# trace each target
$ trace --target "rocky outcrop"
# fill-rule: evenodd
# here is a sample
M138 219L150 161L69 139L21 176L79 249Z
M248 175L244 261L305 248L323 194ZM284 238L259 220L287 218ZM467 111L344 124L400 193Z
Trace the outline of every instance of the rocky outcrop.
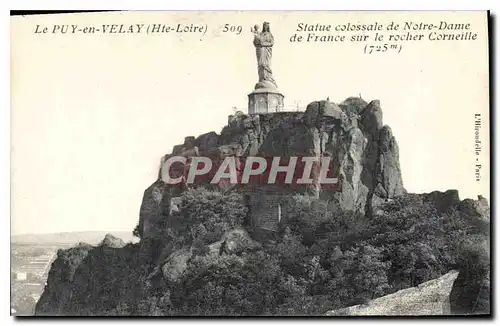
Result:
M190 248L183 248L172 253L162 267L162 272L163 276L167 281L172 282L177 282L187 268L187 261L192 257L192 252Z
M208 247L209 254L215 255L230 254L238 254L244 251L257 249L261 247L260 243L252 239L246 230L242 229L235 229L226 233L221 239L221 240L211 244Z
M459 194L457 190L448 190L444 192L436 191L426 194L421 195L422 199L426 202L432 202L437 208L438 212L443 213L456 208L460 203Z
M170 214L170 193L164 182L160 180L158 180L145 190L140 208L139 219L139 229L141 238L147 238L153 236L158 230L157 226L160 221Z
M162 162L171 155L196 156L209 156L214 159L222 159L226 156L246 157L251 156L272 157L311 156L319 158L330 156L334 172L341 181L336 188L322 187L313 170L313 184L304 186L303 190L328 201L340 209L371 214L372 208L389 199L405 193L400 170L398 146L390 128L384 125L382 111L378 99L368 103L360 98L352 97L338 105L329 101L315 101L309 104L304 112L279 112L270 114L248 115L239 112L228 117L228 123L218 136L215 132L205 133L196 138L190 136L185 138L184 144L174 146L172 153L165 156ZM153 233L158 220L165 219L169 214L169 201L172 196L161 179L162 171L160 171L158 180L145 191L140 217L141 230L147 238ZM270 190L266 184L257 189L249 188L248 197L256 196L249 201L258 205L253 211L274 216L275 222L255 216L251 217L258 228L261 219L266 224L265 228L275 229L277 222L277 213L276 208L281 196L290 195L289 189L274 187ZM260 203L257 193L263 194L268 199ZM265 203L271 199L277 203Z
M204 134L195 139L194 143L198 148L201 156L202 155L210 155L213 150L218 147L219 143L219 135L216 135L218 134L214 132L210 132L205 134Z
M357 120L359 119L360 114L365 108L368 104L368 102L367 102L360 97L349 97L341 103L340 102L339 106L348 116L350 118Z
M477 200L468 198L460 201L458 190L448 190L444 192L437 191L417 195L425 202L433 205L439 214L448 213L453 211L466 217L469 222L469 226L476 229L476 231L485 234L489 234L490 224L490 208L487 200L479 195Z
M108 233L98 247L82 244L74 248L59 251L51 269L45 290L37 306L36 315L101 315L121 313L129 315L134 313L169 314L172 301L178 306L177 314L184 314L183 299L179 294L188 273L199 266L191 262L203 261L214 262L236 259L238 266L245 265L245 256L252 256L252 251L275 246L282 234L276 231L279 221L286 226L287 218L281 220L281 215L294 199L297 189L277 185L269 186L265 184L233 186L225 184L209 185L224 190L231 188L238 192L237 204L246 209L238 217L243 222L221 230L208 239L185 234L197 229L187 227L182 219L189 204L181 194L189 185L169 186L162 179L164 172L160 166L157 180L145 190L139 213L139 227L140 245L127 244ZM319 182L318 171L311 171L314 182L301 188L300 192L319 197L329 210L349 211L367 215L384 210L399 209L383 203L388 202L401 203L392 199L405 194L401 174L398 145L390 127L383 124L383 113L378 100L368 102L353 96L338 105L329 101L315 101L309 104L304 112L283 112L249 115L238 112L228 118L228 122L220 134L209 132L196 137L188 136L168 154L161 158L161 165L171 156L207 156L217 161L229 156L300 157L330 158L334 173L339 179L338 186L330 187ZM437 279L373 300L369 303L328 312L327 315L438 315L456 313L483 313L489 310L489 292L490 278L488 260L483 257L457 272L453 271ZM408 196L410 209L413 202L430 209L433 215L446 214L461 221L466 217L468 233L488 234L490 213L487 201L481 197L476 200L465 199L461 202L457 190L450 191ZM299 282L291 278L290 282L280 284L291 289L300 298L304 293ZM156 296L167 299L159 310L155 308ZM209 213L216 216L225 214L231 209L219 209ZM265 262L278 257L257 255ZM340 306L336 303L328 308L321 308L321 312ZM169 303L171 291L177 291ZM447 265L444 270L456 267ZM358 241L358 233L352 237Z
M74 247L66 250L59 249L57 253L57 257L52 264L47 280L44 291L36 306L36 315L51 315L53 316L67 313L67 304L71 299L73 295L75 274L82 263L87 257L94 247L88 244L81 243Z
M239 254L245 251L249 251L261 248L261 244L251 238L246 230L239 228L228 231L224 234L221 239L213 243L207 245L205 254L212 257L224 255ZM193 257L195 251L193 247L185 247L171 253L162 263L161 270L163 277L167 282L174 283L178 281L186 270L188 261Z
M322 199L329 200L342 210L350 210L364 213L366 203L369 190L362 177L364 161L364 157L367 141L360 129L354 126L338 137L335 145L332 144L328 149L336 159L336 165L338 168L341 185L338 189L324 189L321 195Z
M477 200L465 199L460 203L459 208L460 210L469 215L485 220L490 220L490 210L487 199L479 195Z
M58 255L51 267L44 291L36 306L36 315L48 316L105 315L108 310L117 306L121 300L134 296L133 285L140 282L137 271L142 268L134 258L137 251L137 246L133 244L127 245L119 248L107 241L103 241L100 246L93 246L86 244L80 244L72 248L58 251ZM106 237L110 240L116 240L116 238Z
M458 271L452 271L441 277L421 284L416 287L406 289L372 300L366 304L353 306L332 311L326 313L327 316L402 316L429 315L451 315L449 299L453 284L458 275Z
M393 198L397 196L402 195L405 191L403 187L400 167L399 162L399 149L391 130L389 126L383 126L379 131L379 151L378 166L376 172L376 181L375 194L380 198Z
M403 186L401 171L399 161L399 149L390 127L383 125L383 113L378 100L373 100L365 108L360 111L359 125L367 141L366 149L364 152L364 161L362 179L364 184L368 189L367 202L365 208L366 213L371 214L374 208L388 199L405 194L405 190Z
M100 245L104 247L113 248L121 248L125 246L125 244L122 239L116 237L111 234L106 234L105 238L103 240Z
M281 234L276 231L278 223L286 224L287 218L281 220L281 215L294 199L297 189L276 185L243 185L236 187L226 184L208 185L225 190L232 188L239 193L238 204L246 210L241 216L242 226L232 226L209 239L185 236L184 232L191 232L181 221L187 203L182 201L180 195L189 185L169 186L162 179L164 172L160 166L157 180L145 190L139 214L139 233L141 240L139 245L126 244L108 233L98 247L82 244L74 248L58 252L58 257L52 266L46 288L37 306L36 315L102 315L119 312L129 314L146 311L169 314L168 303L163 306L164 312L143 306L156 302L151 296L170 297L170 290L182 290L184 278L191 270L193 259L215 262L233 258L244 264L244 257L252 255L252 251L275 245ZM330 158L334 174L340 179L337 186L329 187L319 182L317 170L312 172L313 183L302 187L300 192L321 198L327 208L369 215L387 209L399 209L383 203L392 202L399 205L400 201L392 199L405 194L401 174L398 145L390 127L383 124L383 114L378 100L366 102L360 98L349 98L338 105L329 101L315 101L309 104L304 112L280 112L269 114L246 115L240 112L229 117L227 124L220 133L208 132L197 137L186 136L183 144L174 146L172 152L162 157L162 165L170 156L208 156L214 160L222 160L225 156L300 157ZM460 273L453 271L438 279L373 300L367 304L331 311L326 315L435 315L457 313L483 313L489 310L489 292L490 278L488 260L482 258L469 264L472 268L461 268ZM456 190L402 197L403 201L410 197L409 206L414 202L432 212L433 217L446 214L463 222L465 216L468 232L488 235L490 212L487 201L483 198L461 200ZM181 298L171 296L179 309L182 305ZM211 212L216 215L225 213L220 211ZM300 289L291 282L293 290Z

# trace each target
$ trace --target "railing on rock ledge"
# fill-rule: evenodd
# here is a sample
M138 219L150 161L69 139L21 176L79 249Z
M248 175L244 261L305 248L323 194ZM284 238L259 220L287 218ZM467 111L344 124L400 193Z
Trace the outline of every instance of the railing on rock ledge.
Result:
M289 105L279 109L277 108L273 110L271 110L267 113L286 112L304 112L306 108L305 106L298 106ZM247 114L248 112L248 108L243 108L233 107L232 110L232 114L235 115L239 112L243 114Z

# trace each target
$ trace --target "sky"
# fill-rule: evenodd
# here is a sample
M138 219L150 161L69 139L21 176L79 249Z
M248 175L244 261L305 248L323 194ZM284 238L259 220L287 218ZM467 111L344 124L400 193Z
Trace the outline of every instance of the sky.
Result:
M366 101L380 99L384 123L390 126L399 145L404 186L408 191L418 193L458 188L461 198L489 197L488 60L486 14L479 12L375 13L323 12L128 12L11 17L11 230L13 234L94 230L121 231L132 230L137 223L144 190L156 180L160 158L188 136L195 136L212 131L219 133L235 107L246 112L248 94L257 81L256 57L250 27L269 20L275 40L272 62L273 73L288 109L326 98L338 103L351 96L361 95ZM478 34L476 41L434 42L404 42L400 52L390 51L368 55L364 53L365 43L290 43L290 37L296 32L297 24L355 24L380 22L386 25L391 21L471 23L471 31ZM174 26L180 24L207 26L207 34L35 34L36 27L52 30L55 24L74 24L82 27L109 24L165 24ZM479 156L474 155L474 114L481 114L483 121L480 133L483 148ZM241 34L223 32L225 24L242 27ZM479 162L482 166L482 181L476 182L474 166Z

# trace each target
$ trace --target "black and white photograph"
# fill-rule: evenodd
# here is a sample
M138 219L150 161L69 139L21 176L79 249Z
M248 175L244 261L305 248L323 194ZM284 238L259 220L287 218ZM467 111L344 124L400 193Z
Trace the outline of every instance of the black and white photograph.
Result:
M490 152L490 11L212 11L118 11L11 14L10 19L11 120L10 177L10 315L18 317L320 317L333 320L364 316L374 317L459 316L464 318L492 316Z

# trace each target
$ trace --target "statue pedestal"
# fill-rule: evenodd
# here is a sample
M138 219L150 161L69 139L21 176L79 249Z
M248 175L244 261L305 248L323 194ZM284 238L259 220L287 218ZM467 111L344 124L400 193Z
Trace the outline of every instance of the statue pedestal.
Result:
M283 110L284 102L284 95L279 92L276 88L258 88L248 95L248 114L262 114L269 113L278 112Z

